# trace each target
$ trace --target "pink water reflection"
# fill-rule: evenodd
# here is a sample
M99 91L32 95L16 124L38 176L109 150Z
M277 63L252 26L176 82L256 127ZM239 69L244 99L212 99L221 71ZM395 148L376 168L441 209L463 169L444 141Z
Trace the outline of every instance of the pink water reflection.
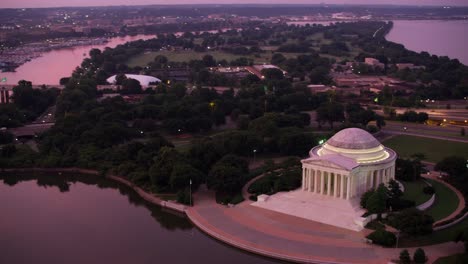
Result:
M73 70L80 65L83 59L87 57L90 50L94 48L103 49L106 47L112 48L120 44L141 39L145 40L153 38L153 35L138 35L134 36L118 37L110 39L108 43L100 45L78 46L78 47L56 50L45 53L42 56L22 65L13 72L0 73L0 77L7 77L7 84L16 84L22 79L30 81L34 84L40 85L45 84L58 84L60 79L60 78L70 76Z

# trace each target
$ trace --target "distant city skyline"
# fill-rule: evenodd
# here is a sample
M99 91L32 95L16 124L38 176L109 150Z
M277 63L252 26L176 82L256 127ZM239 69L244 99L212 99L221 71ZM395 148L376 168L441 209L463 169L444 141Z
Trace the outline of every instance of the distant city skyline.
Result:
M468 1L464 0L416 0L412 1L402 0L321 0L293 0L289 1L281 0L175 0L171 1L165 0L43 0L39 1L35 0L3 0L0 4L0 8L27 8L50 7L81 6L106 6L129 5L167 5L190 4L318 4L322 3L329 4L382 4L405 5L431 5L442 6L446 5L457 6L468 6Z

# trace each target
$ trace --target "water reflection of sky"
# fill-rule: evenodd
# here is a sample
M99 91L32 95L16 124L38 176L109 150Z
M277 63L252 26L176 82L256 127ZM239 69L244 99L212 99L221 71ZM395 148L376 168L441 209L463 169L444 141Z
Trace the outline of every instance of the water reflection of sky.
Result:
M417 21L401 21L394 21L394 27L387 36L387 40L403 44L408 49L419 52L424 51L441 56L448 56L454 59L456 58L466 65L468 65L468 52L465 51L468 44L468 21L465 20L455 21L421 20Z
M143 263L215 263L232 264L237 263L256 264L277 263L271 260L248 254L227 246L208 237L190 224L188 220L163 211L158 206L150 210L144 206L142 200L132 196L128 189L116 189L113 183L99 183L100 188L87 179L85 183L78 181L69 181L69 191L61 191L57 186L64 183L50 179L40 179L41 187L36 179L28 177L25 181L5 183L0 179L0 238L0 247L3 251L0 255L0 263L66 263L70 264L95 263L110 263L114 264Z
M70 76L73 70L80 65L83 59L87 57L90 50L94 48L103 49L106 47L114 47L120 44L140 39L149 39L155 37L148 35L138 35L136 36L117 37L111 39L108 43L101 45L80 46L78 47L55 50L45 53L42 56L22 65L16 69L16 72L8 72L0 73L1 78L7 77L7 84L16 84L21 80L25 79L38 85L47 84L58 84L60 79L60 78Z

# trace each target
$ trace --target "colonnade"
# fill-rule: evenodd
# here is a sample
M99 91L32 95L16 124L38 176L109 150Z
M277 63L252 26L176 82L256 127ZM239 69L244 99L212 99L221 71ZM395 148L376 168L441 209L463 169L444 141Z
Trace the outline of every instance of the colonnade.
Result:
M392 179L394 179L395 167L391 166L383 169L375 169L366 171L362 171L355 174L351 174L344 172L340 173L325 170L309 168L303 168L302 179L302 190L315 193L343 199L349 199L361 195L369 189L377 188L382 183L387 183Z
M0 90L0 104L6 104L10 102L10 99L12 91L11 90L7 90L3 88L1 89Z

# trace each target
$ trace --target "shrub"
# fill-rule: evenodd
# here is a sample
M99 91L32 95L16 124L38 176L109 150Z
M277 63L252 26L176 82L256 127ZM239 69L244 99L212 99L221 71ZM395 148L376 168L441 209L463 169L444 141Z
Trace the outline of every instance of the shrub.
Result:
M373 243L387 247L390 247L395 245L396 241L396 236L391 232L387 231L382 228L378 228L378 229L367 236L368 239L372 240Z
M415 202L410 200L402 199L390 199L390 204L392 208L393 211L397 211L405 209L414 207L415 206Z
M368 200L370 196L374 193L374 189L373 191L372 189L367 191L361 196L360 202L360 206L365 209L366 207L367 200Z
M415 251L413 258L413 261L418 264L422 264L427 262L427 258L423 249L419 248Z
M230 201L231 204L237 204L243 202L245 200L242 195L243 194L239 193L238 194L232 197Z
M426 186L425 188L424 186L423 193L430 195L433 195L435 193L435 189L431 186Z
M411 260L408 250L405 249L400 252L399 260L400 264L410 264L411 262Z
M366 229L377 230L382 228L383 230L384 226L384 225L377 220L374 220L370 222L365 226Z
M414 209L407 209L399 213L393 214L387 218L390 225L400 230L404 233L409 235L414 236L424 235L432 233L432 225L434 221L432 217L428 215L426 215L422 212L418 210L413 208Z
M190 205L190 201L191 202L193 206L193 200L191 201L190 193L188 189L186 187L186 189L178 191L176 195L177 197L177 202L187 205Z

